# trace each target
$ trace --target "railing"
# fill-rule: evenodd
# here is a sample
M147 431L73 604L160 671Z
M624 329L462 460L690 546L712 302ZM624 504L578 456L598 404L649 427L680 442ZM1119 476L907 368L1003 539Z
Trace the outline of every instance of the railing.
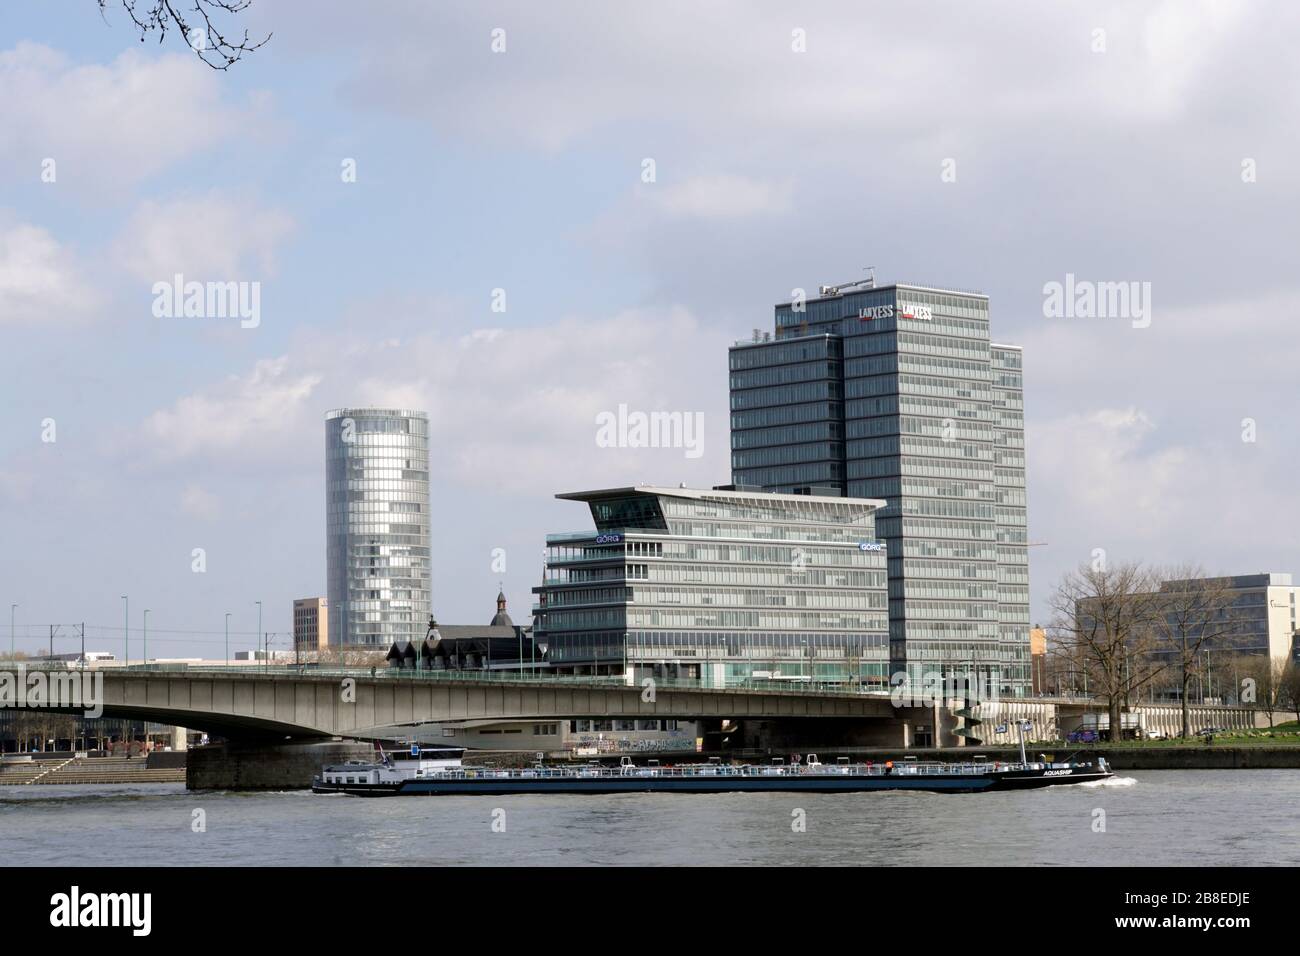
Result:
M737 692L754 691L889 699L892 689L834 681L793 678L776 679L752 678L719 682L697 678L665 677L641 677L634 683L619 675L581 675L548 673L541 663L533 674L526 662L522 670L488 669L421 669L409 668L276 663L250 661L233 664L124 664L120 662L88 662L84 667L78 662L19 661L25 670L79 671L137 675L152 674L166 675L181 674L223 675L239 677L276 676L359 678L389 681L509 684L646 690L643 680L651 678L656 689ZM1092 704L1102 697L988 697L976 703L1049 704ZM1233 709L1233 705L1198 705L1211 709ZM912 695L902 690L904 701Z
M1081 764L1007 763L980 762L972 763L909 762L888 767L883 764L823 764L786 766L770 765L692 765L677 767L622 766L544 767L500 769L464 767L435 768L418 772L416 778L422 780L567 779L658 778L769 777L828 778L844 776L884 777L983 776L993 772L1075 767Z
M323 666L312 664L277 664L250 662L230 665L182 664L111 664L105 667L88 664L85 671L132 677L197 675L247 678L301 677L371 679L381 681L451 683L473 683L576 687L644 691L649 687L642 680L652 680L654 689L738 692L755 691L800 694L814 693L855 697L888 698L889 691L837 682L752 679L722 683L696 678L667 677L642 679L632 683L618 675L528 674L526 665L523 671L396 668L385 666L367 667ZM80 670L60 662L24 662L25 670Z

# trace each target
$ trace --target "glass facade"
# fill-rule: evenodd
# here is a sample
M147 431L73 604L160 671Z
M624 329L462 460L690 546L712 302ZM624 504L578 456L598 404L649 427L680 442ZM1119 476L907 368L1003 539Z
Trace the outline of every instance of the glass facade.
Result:
M824 486L856 498L884 499L876 526L888 549L891 666L918 681L928 672L976 675L980 683L1004 696L1025 696L1030 688L1028 587L1021 350L990 343L987 296L904 284L831 293L805 303L776 306L775 338L738 344L730 350L733 482L779 492L798 492ZM792 391L816 385L817 392Z
M387 646L396 641L423 641L431 609L428 415L415 411L358 408L334 410L326 415L327 566L330 644Z
M589 503L595 527L591 532L547 536L546 574L534 610L535 639L548 645L548 658L559 670L697 678L717 687L749 679L855 681L882 688L888 687L889 659L885 545L875 538L874 514L882 502L831 497L639 487L559 496Z

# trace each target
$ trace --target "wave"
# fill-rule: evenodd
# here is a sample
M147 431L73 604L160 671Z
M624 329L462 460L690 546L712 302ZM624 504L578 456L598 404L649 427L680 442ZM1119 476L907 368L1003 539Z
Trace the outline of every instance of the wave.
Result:
M1102 780L1085 782L1077 785L1083 787L1125 787L1135 785L1137 782L1136 778L1116 776Z

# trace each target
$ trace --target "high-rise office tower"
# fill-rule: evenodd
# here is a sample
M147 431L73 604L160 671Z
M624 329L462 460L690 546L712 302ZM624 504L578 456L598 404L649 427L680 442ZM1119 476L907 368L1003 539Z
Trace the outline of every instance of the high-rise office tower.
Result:
M752 339L730 349L732 477L737 486L798 493L830 488L850 497L884 499L888 505L877 515L877 532L888 548L891 667L919 681L931 673L978 679L985 692L1024 697L1030 690L1029 610L1021 349L990 343L988 298L979 293L904 284L878 286L870 281L820 289L817 297L776 305L774 334L756 330Z
M330 644L387 646L396 641L423 640L431 608L428 418L425 412L387 409L355 408L330 411L326 417L327 566Z

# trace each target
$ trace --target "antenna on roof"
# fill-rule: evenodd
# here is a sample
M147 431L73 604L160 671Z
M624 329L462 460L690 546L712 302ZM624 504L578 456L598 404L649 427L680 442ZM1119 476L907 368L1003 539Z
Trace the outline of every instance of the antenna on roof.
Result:
M863 269L869 274L864 279L856 280L836 286L826 285L819 286L819 295L824 297L829 296L837 296L848 290L871 289L876 287L875 266L868 266Z

